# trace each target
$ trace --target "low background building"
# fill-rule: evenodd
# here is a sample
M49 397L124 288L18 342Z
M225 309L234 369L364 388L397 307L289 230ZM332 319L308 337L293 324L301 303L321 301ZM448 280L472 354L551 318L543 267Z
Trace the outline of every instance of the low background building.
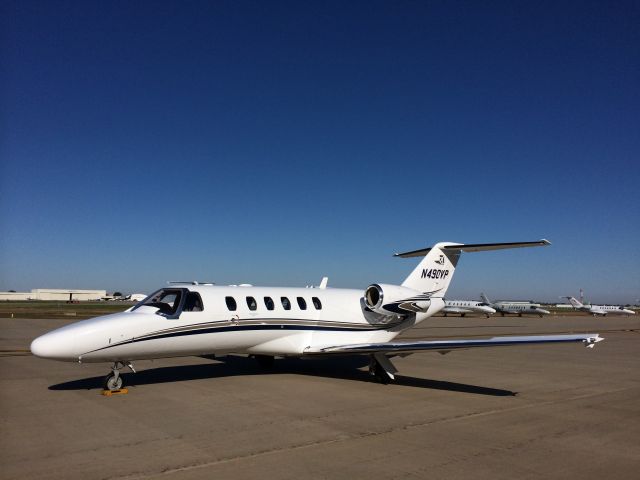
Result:
M0 292L0 300L52 300L63 301L76 300L81 301L100 300L106 296L106 290L90 290L68 289L32 289L31 292Z

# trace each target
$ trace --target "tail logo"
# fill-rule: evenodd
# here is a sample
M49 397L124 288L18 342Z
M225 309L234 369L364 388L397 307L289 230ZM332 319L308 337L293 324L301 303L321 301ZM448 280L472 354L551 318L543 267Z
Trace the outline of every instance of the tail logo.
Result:
M440 265L444 265L445 263L444 255L440 255L438 260L435 260L435 263Z

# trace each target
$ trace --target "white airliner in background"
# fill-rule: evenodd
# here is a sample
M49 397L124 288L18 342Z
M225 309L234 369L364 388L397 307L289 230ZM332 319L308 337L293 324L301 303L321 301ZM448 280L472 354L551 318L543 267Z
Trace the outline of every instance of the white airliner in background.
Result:
M627 309L622 306L608 305L584 305L578 300L574 297L569 296L567 297L563 297L568 299L572 306L577 310L589 312L595 316L597 315L602 316L609 314L636 315L634 310Z
M547 240L534 242L479 244L438 243L433 247L395 255L402 257L424 257L401 285L373 284L364 290L327 288L325 279L320 288L295 288L182 284L160 289L125 312L100 317L71 324L36 338L31 345L31 352L38 357L73 362L113 362L112 370L105 380L105 389L116 390L122 387L121 368L128 367L133 371L133 360L188 356L246 354L254 356L262 363L270 363L274 357L298 357L361 354L370 356L370 373L387 384L397 371L389 357L430 350L446 353L452 350L482 347L578 342L590 347L602 339L598 334L492 337L494 338L398 342L392 340L400 333L432 316L444 308L444 297L461 253L509 248L550 245Z
M529 314L542 316L550 314L550 311L541 308L540 304L530 302L516 301L503 301L491 302L484 293L481 293L481 299L493 308L503 316L506 314L516 314L521 317L524 314Z
M451 313L459 314L463 317L468 313L480 313L485 315L488 317L496 312L496 310L484 302L464 300L445 300L445 306L443 310L444 316Z

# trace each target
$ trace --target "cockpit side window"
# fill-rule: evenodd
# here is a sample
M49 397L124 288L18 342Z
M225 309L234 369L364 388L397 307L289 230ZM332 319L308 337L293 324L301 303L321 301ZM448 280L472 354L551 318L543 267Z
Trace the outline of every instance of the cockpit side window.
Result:
M174 315L178 309L181 303L183 292L181 289L161 289L151 295L134 307L134 310L143 306L148 306L157 308L159 313L169 316Z
M203 311L203 305L201 297L198 292L187 292L187 294L183 311L188 312L198 312Z

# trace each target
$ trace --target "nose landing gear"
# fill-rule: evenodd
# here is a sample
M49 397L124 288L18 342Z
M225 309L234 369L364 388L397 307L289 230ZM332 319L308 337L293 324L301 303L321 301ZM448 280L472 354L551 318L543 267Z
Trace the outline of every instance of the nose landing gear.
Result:
M120 375L120 370L126 367L130 369L133 373L137 373L136 372L131 362L115 361L112 367L112 372L107 375L104 380L104 390L111 392L121 390L123 385L123 379Z

